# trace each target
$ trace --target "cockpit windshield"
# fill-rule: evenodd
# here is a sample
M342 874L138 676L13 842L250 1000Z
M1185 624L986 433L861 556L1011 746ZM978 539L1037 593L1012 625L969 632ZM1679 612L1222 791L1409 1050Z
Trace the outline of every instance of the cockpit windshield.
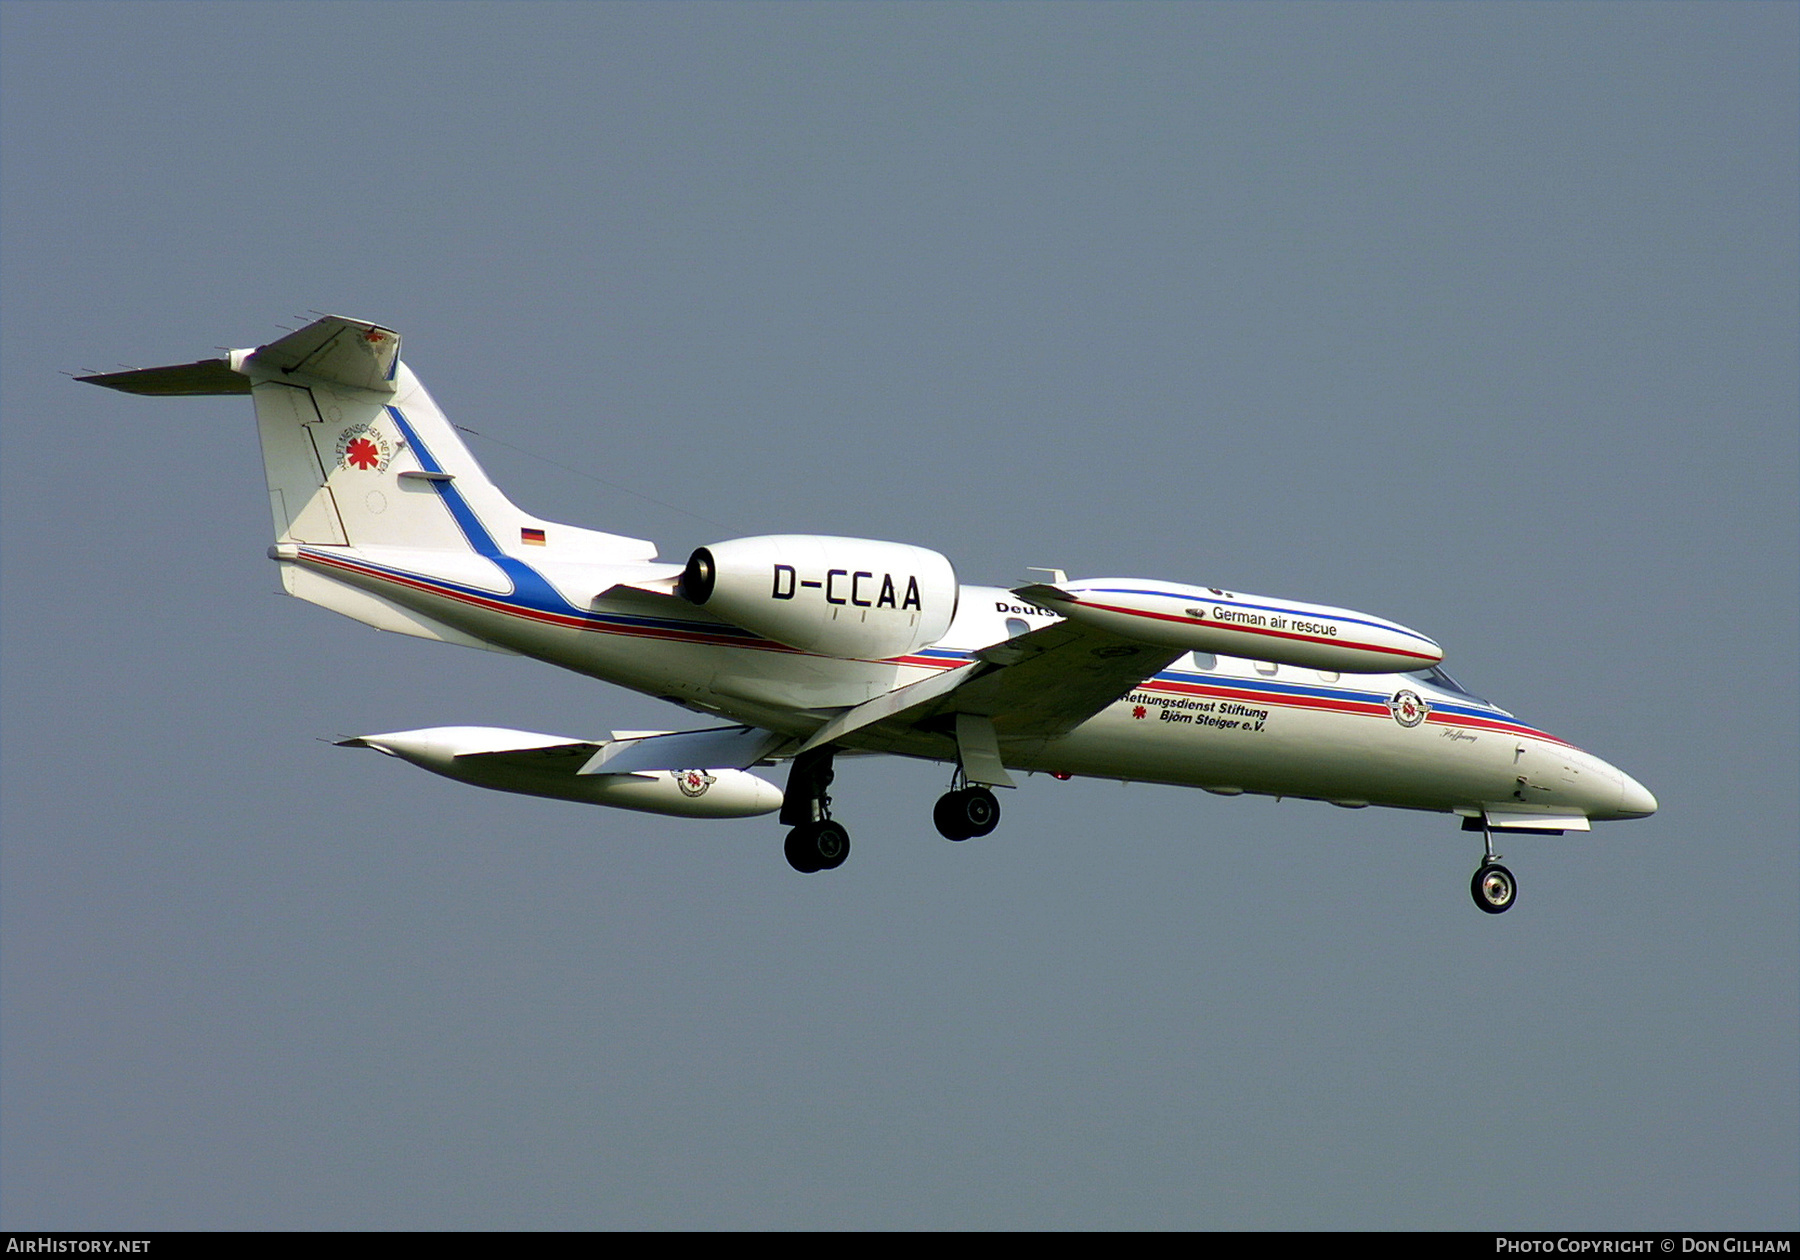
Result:
M1483 704L1492 703L1465 688L1440 667L1434 666L1428 669L1410 672L1404 675L1435 687L1460 695Z

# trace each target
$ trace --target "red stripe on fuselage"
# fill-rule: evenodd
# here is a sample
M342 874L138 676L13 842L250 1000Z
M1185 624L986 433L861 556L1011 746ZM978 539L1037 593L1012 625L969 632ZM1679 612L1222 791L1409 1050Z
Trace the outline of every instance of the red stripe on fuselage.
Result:
M1190 684L1158 680L1142 684L1133 690L1200 696L1253 703L1264 706L1335 712L1372 717L1391 718L1391 712L1386 702L1337 697L1313 696L1236 687L1225 684ZM1516 722L1447 713L1434 709L1427 714L1427 721L1436 724L1531 737L1567 746L1566 741Z
M1387 716L1389 712L1385 703L1344 698L1273 693L1256 689L1232 687L1226 684L1193 684L1158 681L1141 685L1137 690L1164 692L1295 708L1313 709L1373 716Z
M751 640L709 633L698 629L691 631L665 627L617 624L590 618L530 609L506 601L501 597L486 597L448 588L430 581L362 564L347 558L303 550L301 558L328 567L341 569L381 581L520 619L563 628L712 646L726 646L801 655L798 650L770 640Z

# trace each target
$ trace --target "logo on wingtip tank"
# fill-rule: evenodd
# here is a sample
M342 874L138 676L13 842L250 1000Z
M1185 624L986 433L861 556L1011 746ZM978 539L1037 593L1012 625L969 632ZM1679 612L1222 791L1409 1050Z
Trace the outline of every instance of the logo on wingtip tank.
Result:
M1402 690L1395 693L1389 701L1390 713L1401 726L1409 728L1418 726L1430 712L1429 704L1416 693L1410 690Z
M702 796L716 780L715 776L708 775L703 769L692 769L678 772L673 776L678 787L684 795L691 798Z
M369 424L357 424L349 427L340 436L335 447L340 467L352 467L360 470L380 472L384 471L392 457L392 447L387 438Z

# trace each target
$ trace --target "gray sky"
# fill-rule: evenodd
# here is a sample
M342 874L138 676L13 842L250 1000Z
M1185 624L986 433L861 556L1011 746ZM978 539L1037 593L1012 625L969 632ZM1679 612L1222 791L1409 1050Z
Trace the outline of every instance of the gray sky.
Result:
M1800 937L1796 911L1799 9L1793 4L1309 5L73 5L0 2L4 591L0 1217L8 1229L776 1227L1795 1228L1800 1222ZM659 541L667 558L739 533L843 532L936 546L973 582L1012 582L1029 565L1217 584L1370 610L1432 634L1473 689L1628 770L1661 798L1655 819L1503 845L1522 894L1500 919L1469 904L1479 844L1444 817L1031 778L990 840L949 846L928 822L943 768L873 759L842 764L836 794L856 851L832 876L791 873L774 821L685 822L480 792L320 738L455 722L579 735L692 722L674 709L541 665L379 634L274 592L267 510L247 401L133 399L73 384L60 371L179 362L272 339L316 309L388 323L450 416L490 437L474 449L529 511Z

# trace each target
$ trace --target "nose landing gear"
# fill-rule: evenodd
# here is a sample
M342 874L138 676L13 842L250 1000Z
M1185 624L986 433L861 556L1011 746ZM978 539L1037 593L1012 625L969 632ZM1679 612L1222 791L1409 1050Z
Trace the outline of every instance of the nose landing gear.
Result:
M1516 881L1511 872L1505 867L1496 863L1485 863L1474 875L1471 882L1471 892L1477 906L1486 913L1493 914L1502 913L1511 907L1516 897Z
M1517 882L1509 869L1499 863L1500 856L1493 851L1491 833L1484 825L1484 859L1471 880L1471 895L1478 908L1489 914L1500 914L1511 908L1516 898Z

